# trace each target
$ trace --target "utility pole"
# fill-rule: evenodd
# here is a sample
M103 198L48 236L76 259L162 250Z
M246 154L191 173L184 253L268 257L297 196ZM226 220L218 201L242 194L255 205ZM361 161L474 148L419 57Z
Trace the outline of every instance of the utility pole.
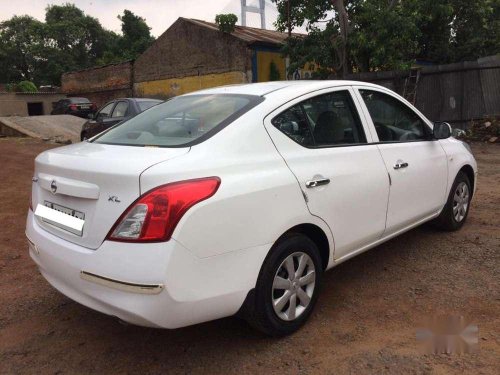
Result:
M290 38L292 34L291 22L290 15L290 0L287 0L287 19L288 37Z

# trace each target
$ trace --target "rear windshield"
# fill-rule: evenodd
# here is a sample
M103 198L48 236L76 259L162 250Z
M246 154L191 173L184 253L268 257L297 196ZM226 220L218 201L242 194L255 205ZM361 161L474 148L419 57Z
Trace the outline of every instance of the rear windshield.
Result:
M203 141L217 132L263 100L261 97L248 95L224 94L213 94L211 95L193 95L176 97L164 103L159 104L129 120L107 131L92 142L98 143L113 144L117 145L175 147L189 146Z
M70 101L73 103L90 103L89 99L85 98L70 98Z
M138 101L137 103L141 112L145 111L145 110L150 108L156 105L161 103L161 101Z

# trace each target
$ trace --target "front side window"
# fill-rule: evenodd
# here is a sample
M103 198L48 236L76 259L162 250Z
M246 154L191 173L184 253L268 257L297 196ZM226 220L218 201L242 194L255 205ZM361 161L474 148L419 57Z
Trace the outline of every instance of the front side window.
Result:
M128 109L128 103L124 101L121 101L117 103L114 109L111 117L115 118L118 117L125 117Z
M342 90L308 99L282 113L272 120L273 125L292 139L303 146L324 147L329 146L362 144L366 143L366 137L359 117L350 94L347 90Z
M392 96L377 91L367 90L359 90L372 119L380 142L400 142L426 140L429 139L430 130L423 120L412 110L406 105Z
M202 94L176 97L164 103L157 105L101 135L93 142L120 145L171 147L189 146L195 141L199 142L211 136L230 123L263 100L261 97L248 95L226 94Z

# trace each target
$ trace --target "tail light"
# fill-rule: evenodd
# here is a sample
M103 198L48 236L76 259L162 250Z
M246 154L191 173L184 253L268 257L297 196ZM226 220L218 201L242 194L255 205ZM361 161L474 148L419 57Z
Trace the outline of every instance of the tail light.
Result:
M125 211L115 224L106 238L111 241L134 242L160 242L169 240L176 226L184 214L194 205L213 196L218 189L221 180L217 177L209 177L172 183L158 187L144 194Z
M76 111L77 109L77 105L73 104L72 103L69 107L70 109Z
M93 111L97 110L97 107L95 103L92 103L91 106L91 108Z

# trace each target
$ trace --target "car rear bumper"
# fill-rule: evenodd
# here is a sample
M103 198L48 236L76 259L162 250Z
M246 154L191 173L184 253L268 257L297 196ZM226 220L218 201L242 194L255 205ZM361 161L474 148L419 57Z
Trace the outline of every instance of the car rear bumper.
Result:
M144 326L168 328L176 328L233 315L241 306L247 294L255 285L261 265L271 245L264 245L207 258L198 258L178 242L172 239L166 243L134 244L106 241L96 250L91 250L59 238L41 228L34 217L33 212L28 213L26 234L30 243L29 248L30 255L37 265L41 273L51 285L70 298L88 307L130 323Z

